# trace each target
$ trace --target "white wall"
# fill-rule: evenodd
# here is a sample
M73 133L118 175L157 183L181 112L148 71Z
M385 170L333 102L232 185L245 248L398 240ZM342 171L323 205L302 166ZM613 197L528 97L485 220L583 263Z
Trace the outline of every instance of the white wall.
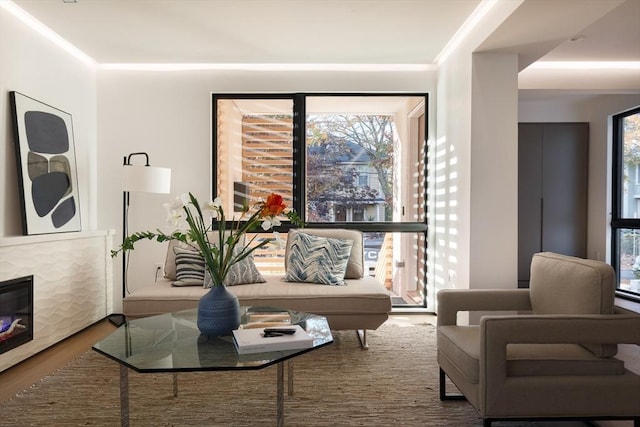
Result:
M122 206L121 179L123 156L133 152L142 151L149 153L152 165L172 168L172 195L190 191L203 201L210 198L211 166L210 139L211 125L211 93L348 92L433 92L435 88L435 74L430 72L255 72L240 71L154 72L110 71L103 70L98 73L98 107L99 115L98 132L100 143L98 152L100 192L98 196L98 223L101 228L113 228L117 230L114 242L121 241ZM129 228L130 232L165 227L166 219L162 205L170 196L150 194L131 194ZM144 242L131 253L128 276L130 288L142 283L153 281L155 265L164 262L165 246L154 242ZM115 307L120 297L121 257L114 262Z
M64 111L72 115L77 167L81 218L83 230L95 230L97 226L96 198L97 180L95 165L97 145L96 76L95 69L67 53L29 28L0 7L0 93L0 140L3 148L0 154L0 186L1 190L0 227L0 236L22 236L21 213L9 96L9 91L17 91Z
M585 122L589 123L588 222L587 257L610 262L610 235L608 229L610 221L611 156L610 143L610 116L640 105L640 94L590 94L558 93L526 90L521 92L519 103L518 120L522 122Z
M471 140L471 176L470 257L470 288L513 288L517 286L517 216L518 212L517 90L518 55L511 53L474 53L473 58Z
M429 295L431 307L435 307L435 292L444 288L517 287L517 264L515 256L517 245L517 151L514 147L516 138L517 60L514 54L474 53L477 47L521 2L503 2L491 14L486 16L461 45L441 65L438 73L436 135L431 153L431 166L432 174L430 203L431 207L428 262L431 282L435 284L435 291Z

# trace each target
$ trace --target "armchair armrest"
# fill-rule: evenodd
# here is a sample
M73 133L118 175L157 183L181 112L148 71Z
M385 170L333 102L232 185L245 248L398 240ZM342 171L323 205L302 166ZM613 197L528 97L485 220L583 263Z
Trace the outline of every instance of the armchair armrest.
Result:
M640 316L631 314L622 314L596 315L527 315L505 316L486 316L481 319L480 330L479 375L480 384L484 384L481 400L485 404L493 404L501 399L500 393L504 393L507 379L507 344L523 343L552 344L562 343L571 344L640 344Z
M481 341L481 354L499 347L505 348L506 344L521 343L531 343L552 344L556 343L595 344L635 344L640 345L640 315L630 314L570 314L566 315L525 315L503 316L486 316L481 319L480 331Z
M531 310L531 306L528 289L446 289L438 292L438 305L437 322L438 326L447 325L456 325L457 312L462 311L527 311Z

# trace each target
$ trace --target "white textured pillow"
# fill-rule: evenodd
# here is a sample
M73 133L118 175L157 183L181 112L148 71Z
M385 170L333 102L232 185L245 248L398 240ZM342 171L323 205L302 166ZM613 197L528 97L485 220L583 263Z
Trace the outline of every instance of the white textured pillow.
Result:
M287 254L286 272L285 281L315 283L330 285L345 285L344 279L347 265L354 241L315 236L304 233L298 232L290 236L291 240Z
M249 255L240 261L232 265L224 281L224 285L229 286L257 283L264 283L266 281L256 267L254 261L253 256ZM234 255L240 252L240 248L236 247L234 250Z

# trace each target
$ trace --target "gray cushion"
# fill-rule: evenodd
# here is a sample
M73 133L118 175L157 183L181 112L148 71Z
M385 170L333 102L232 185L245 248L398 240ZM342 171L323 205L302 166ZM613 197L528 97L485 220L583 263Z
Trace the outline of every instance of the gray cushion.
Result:
M229 270L227 275L224 280L224 285L229 286L257 283L264 283L265 280L257 268L254 262L253 255L251 254L240 261L232 265ZM237 247L234 250L235 255L240 252L241 248Z

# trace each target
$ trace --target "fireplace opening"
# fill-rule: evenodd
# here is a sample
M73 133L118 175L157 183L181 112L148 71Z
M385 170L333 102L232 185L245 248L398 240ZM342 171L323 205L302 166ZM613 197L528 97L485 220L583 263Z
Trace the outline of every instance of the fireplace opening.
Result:
M0 354L8 351L33 339L33 275L18 278L0 282Z

